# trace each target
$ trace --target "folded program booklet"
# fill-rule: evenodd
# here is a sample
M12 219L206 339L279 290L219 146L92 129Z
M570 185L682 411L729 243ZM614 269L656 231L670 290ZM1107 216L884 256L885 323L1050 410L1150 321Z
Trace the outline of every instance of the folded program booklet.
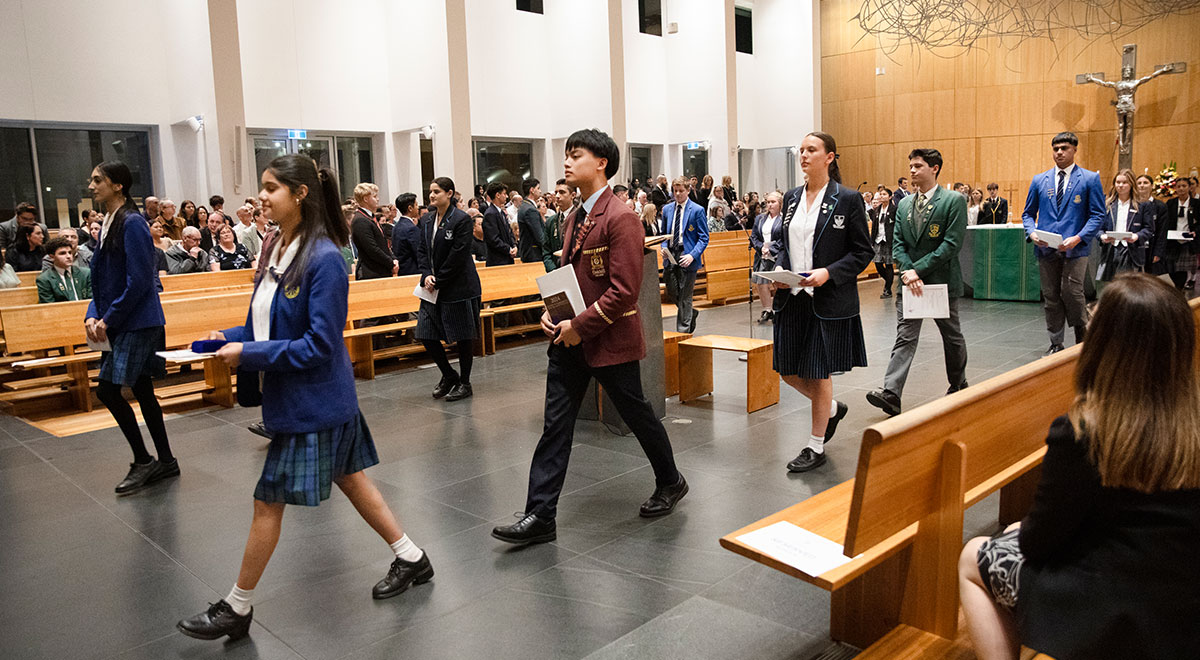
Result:
M574 270L571 266L565 266L554 270L536 279L540 295L552 321L556 323L573 318L584 311L585 307L582 294Z

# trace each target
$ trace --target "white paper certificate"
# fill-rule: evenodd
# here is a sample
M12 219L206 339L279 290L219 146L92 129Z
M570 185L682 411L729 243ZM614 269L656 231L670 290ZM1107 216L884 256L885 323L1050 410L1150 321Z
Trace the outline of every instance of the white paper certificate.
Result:
M801 282L804 278L797 273L784 270L774 270L772 271L758 271L753 273L753 275L786 285L793 288L801 287Z
M215 355L215 353L198 353L194 352L189 349L159 351L155 354L165 359L168 362L176 363L191 362L208 358Z
M737 537L738 541L775 559L796 568L810 576L818 576L852 560L843 554L843 546L786 521L781 521Z
M421 300L429 302L432 304L436 304L438 296L438 291L437 289L430 291L426 289L418 283L413 292L413 295Z
M927 285L922 286L922 295L918 296L909 289L905 288L902 299L903 314L906 319L941 319L950 317L949 306L948 286L944 284Z
M1189 236L1190 232L1169 230L1167 236L1168 240L1183 241L1189 241L1193 239Z
M1051 248L1057 248L1063 243L1063 238L1061 235L1051 232L1034 229L1031 235L1035 238L1047 244Z

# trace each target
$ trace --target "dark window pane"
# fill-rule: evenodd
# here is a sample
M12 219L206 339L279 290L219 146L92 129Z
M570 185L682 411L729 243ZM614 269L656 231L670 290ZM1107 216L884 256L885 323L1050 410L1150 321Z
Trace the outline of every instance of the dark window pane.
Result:
M16 206L23 202L39 205L36 186L28 128L0 128L0 221L7 220L15 215Z
M433 140L420 137L420 153L422 190L420 196L426 204L429 202L428 193L429 187L434 177Z
M752 15L750 10L738 7L740 8L735 8L735 33L736 51L749 54L753 54L752 23Z
M516 0L516 6L518 10L530 12L539 14L543 14L543 0Z
M486 185L494 181L504 182L511 189L518 189L522 180L533 175L532 168L532 145L525 143L493 142L475 141L477 182Z
M708 173L707 151L702 149L683 149L683 156L684 174L689 177L694 176L701 178Z
M143 131L36 128L35 135L38 163L42 189L43 215L48 228L78 226L78 207L90 208L92 203L87 187L91 171L100 161L122 161L130 168L133 181L131 195L140 207L145 197L154 194L148 131Z
M648 147L630 147L630 175L631 181L635 179L644 186L650 179L651 157L651 149ZM636 191L633 192L634 196L636 196Z
M661 0L639 0L638 4L639 12L639 24L641 33L662 36L663 31L662 26L662 4Z
M362 182L374 182L371 139L367 137L336 137L336 146L340 191L344 197L350 197L356 185ZM385 199L380 203L387 203Z

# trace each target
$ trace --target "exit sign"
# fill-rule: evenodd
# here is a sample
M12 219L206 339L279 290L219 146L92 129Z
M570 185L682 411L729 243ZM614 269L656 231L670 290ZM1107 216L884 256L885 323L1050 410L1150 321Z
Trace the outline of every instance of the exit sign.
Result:
M703 148L703 142L688 142L685 146L686 149L691 150L695 150Z
M307 130L291 129L287 130L288 135L288 139L293 140L302 140L307 139Z

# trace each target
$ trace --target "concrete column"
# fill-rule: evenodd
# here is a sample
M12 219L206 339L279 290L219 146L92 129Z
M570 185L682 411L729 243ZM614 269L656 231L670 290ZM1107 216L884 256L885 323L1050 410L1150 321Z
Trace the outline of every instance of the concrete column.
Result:
M208 0L209 29L213 68L213 78L216 114L214 123L207 116L205 130L216 132L219 147L215 156L220 179L210 181L208 194L217 193L230 200L231 208L236 207L236 200L251 194L257 189L254 161L247 142L245 123L245 108L238 31L237 0Z
M718 167L724 164L726 173L732 176L735 186L739 180L739 175L737 151L739 142L738 133L738 106L737 87L735 5L734 0L724 0L725 53L726 103L726 125L727 145L726 154L710 154L712 162L709 167L710 172L719 172ZM715 184L720 185L719 178Z
M446 0L446 25L448 54L450 118L450 126L437 126L434 141L435 170L436 176L451 176L464 197L473 193L474 175L467 52L467 38L465 0Z
M629 178L627 135L624 52L623 47L623 23L622 0L608 0L608 20L612 131L612 136L619 148L623 159L615 180L617 182L626 182Z

